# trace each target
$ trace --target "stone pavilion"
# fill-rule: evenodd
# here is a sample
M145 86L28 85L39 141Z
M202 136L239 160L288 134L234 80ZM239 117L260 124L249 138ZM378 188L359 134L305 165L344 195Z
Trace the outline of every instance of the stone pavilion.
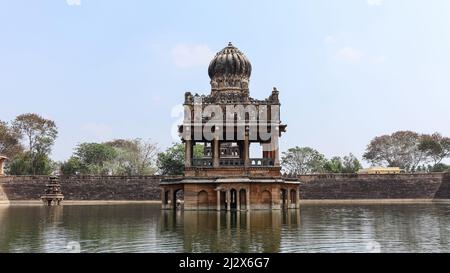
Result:
M186 91L184 101L184 123L178 127L182 142L185 146L185 169L183 178L161 180L162 209L174 209L181 206L186 210L223 210L292 209L299 207L299 182L295 179L284 178L281 174L279 146L279 139L286 130L286 125L281 122L280 111L279 91L274 87L267 99L259 100L251 97L249 87L252 65L245 55L237 48L230 43L224 49L217 53L210 63L208 73L210 78L211 92L207 95L198 95ZM203 145L203 155L199 157L194 155L194 145ZM261 150L256 156L251 156L252 148ZM185 196L181 202L181 192Z

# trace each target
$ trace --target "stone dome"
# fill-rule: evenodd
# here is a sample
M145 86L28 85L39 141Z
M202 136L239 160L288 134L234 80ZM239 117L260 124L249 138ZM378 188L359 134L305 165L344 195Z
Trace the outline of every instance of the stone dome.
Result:
M235 47L230 42L227 47L226 47L216 54L210 63L208 70L208 73L211 80L211 84L213 91L216 90L248 90L248 84L251 73L252 67L250 62L244 54Z
M250 78L252 68L250 62L244 54L235 47L234 47L231 42L224 49L217 53L213 59L210 63L208 71L209 77L212 79L216 77L229 77L238 76L246 78Z

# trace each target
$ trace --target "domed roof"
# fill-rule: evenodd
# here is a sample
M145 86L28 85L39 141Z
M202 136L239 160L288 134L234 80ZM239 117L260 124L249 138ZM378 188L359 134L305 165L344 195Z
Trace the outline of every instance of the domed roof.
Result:
M250 62L244 54L235 47L234 47L231 42L222 50L218 52L210 63L208 70L209 77L212 79L229 78L233 78L250 79L252 67Z

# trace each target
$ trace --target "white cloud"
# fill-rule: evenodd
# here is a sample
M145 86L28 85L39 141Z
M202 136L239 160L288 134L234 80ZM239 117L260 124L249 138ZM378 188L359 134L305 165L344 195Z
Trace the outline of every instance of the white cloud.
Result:
M66 3L70 6L80 6L81 4L81 0L66 0Z
M367 0L367 4L370 6L378 6L382 5L384 0Z
M176 46L171 50L171 55L172 59L176 66L182 68L199 66L204 65L209 63L214 55L214 52L206 45L202 45L200 44L196 45L180 44Z
M97 123L93 122L89 122L84 124L81 126L82 131L83 131L88 134L92 137L96 139L96 141L98 141L105 140L110 138L112 134L112 128L109 126L105 124Z
M349 62L357 62L361 60L363 58L364 54L364 53L358 50L351 47L345 47L338 51L338 52L335 57L338 59L343 60Z
M328 44L332 44L336 42L336 40L334 36L333 35L329 35L324 38L324 42Z

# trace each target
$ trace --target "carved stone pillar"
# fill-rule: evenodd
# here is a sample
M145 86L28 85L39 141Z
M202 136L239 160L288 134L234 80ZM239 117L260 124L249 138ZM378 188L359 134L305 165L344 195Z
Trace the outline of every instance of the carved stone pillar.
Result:
M249 147L250 145L248 133L245 134L244 143L244 163L245 167L250 167L251 163L250 162Z
M165 197L167 196L165 194L166 190L167 189L163 188L161 190L161 196L162 206L161 204L162 209L166 209L166 205L167 201Z
M275 127L277 128L275 133L272 135L273 139L274 149L273 148L274 156L274 166L280 166L279 153L279 127Z
M246 207L247 211L250 211L251 206L250 203L250 189L249 187L246 191Z
M231 195L230 197L231 193L230 190L226 190L226 210L229 211L231 210Z
M213 167L219 167L220 163L220 143L218 139L216 138L214 138L212 142L212 149L213 163Z
M168 208L171 209L175 209L176 207L176 200L175 193L173 189L170 189L169 194L169 199L170 203L168 204Z
M185 167L191 167L192 165L192 156L193 154L192 147L193 149L192 140L185 140Z
M217 211L220 211L221 209L221 201L220 203L221 191L219 190L217 190Z
M240 208L240 190L237 190L236 193L236 208L239 212Z
M287 203L286 208L289 209L291 205L291 191L289 188L286 190L287 196L286 201Z

